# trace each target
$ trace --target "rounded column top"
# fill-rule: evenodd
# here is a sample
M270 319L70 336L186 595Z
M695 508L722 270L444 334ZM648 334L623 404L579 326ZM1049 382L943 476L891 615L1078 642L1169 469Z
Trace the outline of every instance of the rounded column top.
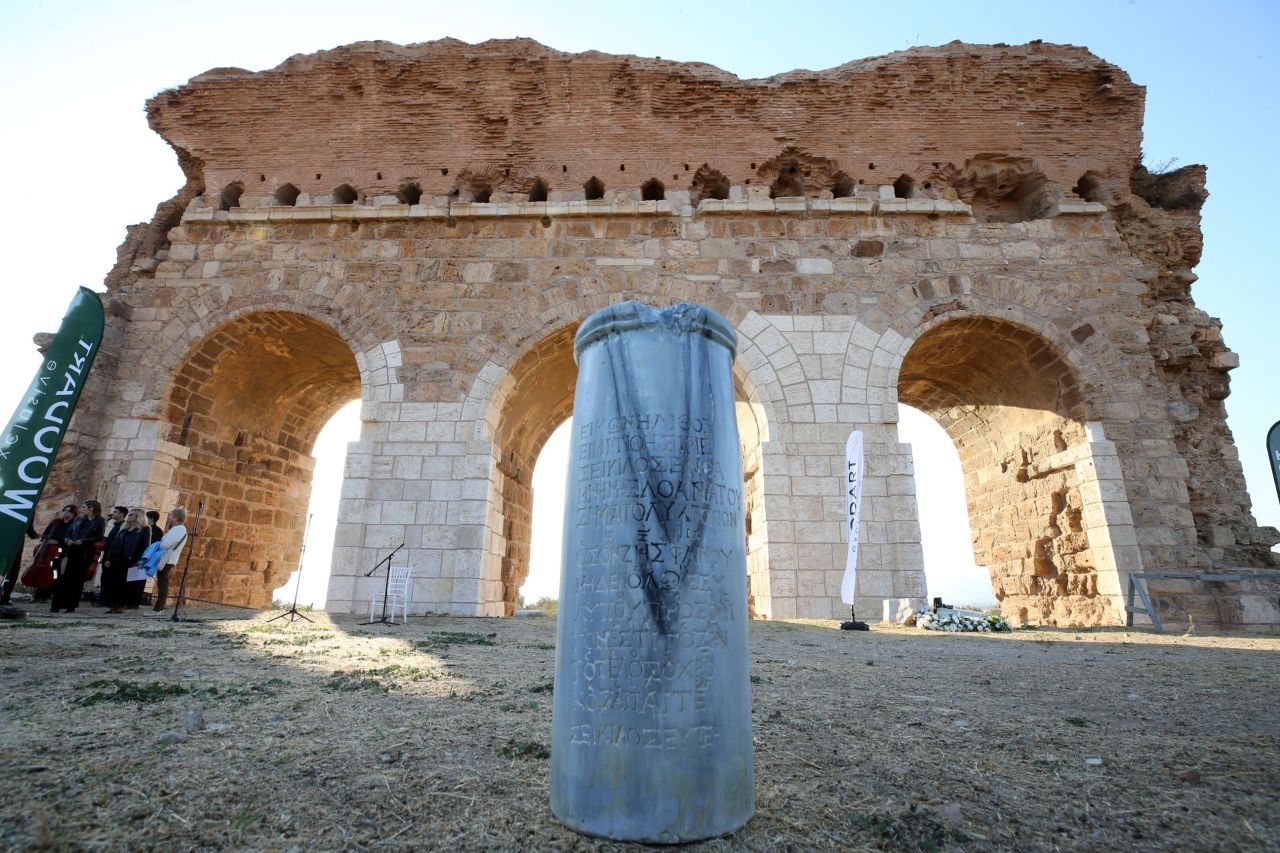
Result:
M574 351L576 360L587 347L614 333L646 329L654 329L671 333L700 335L720 344L729 351L731 360L736 356L737 335L732 325L719 313L705 306L688 302L682 302L663 308L655 308L630 299L598 310L586 319L575 335Z

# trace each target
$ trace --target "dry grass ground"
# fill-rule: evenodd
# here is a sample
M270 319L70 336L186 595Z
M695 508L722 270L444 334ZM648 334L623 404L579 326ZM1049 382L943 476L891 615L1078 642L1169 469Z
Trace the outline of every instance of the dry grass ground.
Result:
M233 614L191 611L211 621L187 623L82 614L0 623L0 769L6 786L0 811L0 846L15 850L619 850L632 847L574 835L553 820L546 801L555 628L551 619L414 618L407 627L359 626L357 618L314 614L315 624L226 618ZM729 837L693 846L701 850L1280 850L1280 636L1170 637L1135 631L1033 631L1000 636L942 635L901 628L843 634L830 623L755 623L751 629L758 811L748 826Z

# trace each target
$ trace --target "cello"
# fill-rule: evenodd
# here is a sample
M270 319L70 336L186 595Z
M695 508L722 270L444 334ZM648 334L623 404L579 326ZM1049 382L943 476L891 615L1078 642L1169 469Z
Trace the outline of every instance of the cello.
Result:
M32 563L22 574L20 581L24 586L40 589L52 586L57 577L56 564L62 549L58 543L47 538L42 540L34 551Z

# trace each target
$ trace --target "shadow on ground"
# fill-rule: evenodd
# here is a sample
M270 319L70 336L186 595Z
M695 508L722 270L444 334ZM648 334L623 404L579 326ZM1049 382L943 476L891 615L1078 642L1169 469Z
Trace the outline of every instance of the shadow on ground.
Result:
M315 624L238 618L227 612L191 611L210 621L183 623L82 615L0 623L0 771L8 785L0 810L0 842L9 849L266 850L606 850L639 848L577 836L554 821L546 802L555 627L551 619L413 618L407 626L359 626L357 617L312 614ZM699 850L1063 850L1272 849L1280 832L1280 675L1277 636L1170 637L1135 631L1038 631L999 636L941 635L896 627L851 634L826 623L754 623L750 627L758 813L733 836L691 846Z

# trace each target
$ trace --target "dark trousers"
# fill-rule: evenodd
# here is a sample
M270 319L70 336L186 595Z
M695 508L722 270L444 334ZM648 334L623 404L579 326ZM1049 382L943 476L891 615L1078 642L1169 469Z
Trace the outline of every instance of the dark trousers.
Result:
M126 606L126 597L127 567L114 565L120 560L116 560L106 565L100 565L101 575L101 591L99 604L113 609Z
M92 561L94 553L93 546L81 546L68 547L63 571L54 586L51 602L51 609L72 612L76 609L80 601L88 567Z
M129 609L139 609L144 594L145 580L138 581L129 581L125 583L124 603L122 606Z
M156 596L153 610L157 611L161 611L165 609L167 602L170 575L173 568L173 564L169 564L155 574L156 586Z

